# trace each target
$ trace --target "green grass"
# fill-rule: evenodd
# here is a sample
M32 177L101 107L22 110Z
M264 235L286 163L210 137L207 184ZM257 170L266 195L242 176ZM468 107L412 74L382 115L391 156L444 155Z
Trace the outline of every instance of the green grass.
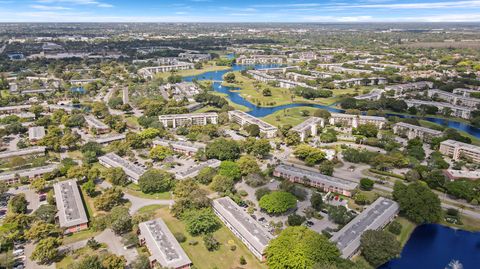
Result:
M421 126L433 129L442 130L447 128L448 127L439 124L424 120L419 120L419 122ZM462 135L468 137L472 140L472 144L476 145L480 145L480 139L476 138L476 137L469 134L463 131L459 130L456 130Z
M402 230L400 234L401 235L396 236L398 241L401 243L402 247L404 246L410 237L411 234L416 227L416 224L403 217L399 217L395 220L398 222L402 225Z
M185 224L171 215L166 207L164 207L157 211L156 217L161 217L165 222L172 233L180 232L184 234L187 238L186 242L180 244L192 261L196 268L201 269L221 268L222 269L234 268L257 269L267 269L266 265L261 263L246 247L230 230L223 225L220 229L212 235L220 242L221 246L219 250L210 252L206 249L203 243L202 237L191 237L186 231ZM240 265L239 260L242 255L247 260L247 264L242 266ZM236 250L234 251L230 250L230 245L236 245ZM193 240L199 242L195 245L188 244Z
M216 92L211 92L212 94L217 95L223 97L228 101L229 105L233 107L237 110L245 111L245 112L250 110L246 107L232 102L230 99L226 97L227 95L222 93Z
M317 108L307 107L293 107L295 108L290 108L278 111L267 116L261 119L275 126L290 125L294 126L299 124L307 119L313 115ZM309 116L303 116L301 112L304 110L309 111Z
M162 205L149 205L144 207L143 207L138 210L137 213L144 214L152 214L156 212L159 209L166 206Z
M461 225L455 224L454 224L447 222L443 219L440 223L440 224L451 227L469 231L473 231L477 232L480 231L480 223L477 219L466 216L467 215L460 214L460 219L462 223Z
M75 262L81 259L81 257L91 256L100 254L98 253L100 252L107 251L106 246L101 246L98 250L94 250L89 247L85 247L81 248L66 256L61 260L59 262L55 263L55 268L60 269L69 269L74 263Z
M151 199L168 200L172 198L170 192L147 194L142 192L137 184L132 183L123 188L123 192L142 198Z
M130 126L134 128L140 128L140 124L138 123L138 119L134 116L129 116L131 117L126 117L125 120L128 126Z
M80 231L64 237L62 241L62 244L65 245L76 242L84 240L89 239L101 233L101 231L94 231L90 229L88 229L86 230Z

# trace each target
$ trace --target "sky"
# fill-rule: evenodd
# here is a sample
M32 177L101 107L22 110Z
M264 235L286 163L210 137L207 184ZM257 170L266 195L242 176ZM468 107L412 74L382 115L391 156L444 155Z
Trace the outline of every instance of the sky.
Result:
M340 22L350 23L355 22L480 22L480 0L329 0L198 0L22 0L18 1L10 0L0 0L0 22L329 22L333 23Z

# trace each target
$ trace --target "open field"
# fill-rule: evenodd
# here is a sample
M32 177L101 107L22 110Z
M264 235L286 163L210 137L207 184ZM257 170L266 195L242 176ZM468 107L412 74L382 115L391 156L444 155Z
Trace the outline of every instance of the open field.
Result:
M267 116L261 119L275 126L290 125L294 126L299 124L307 119L311 116L313 116L313 114L318 108L306 107L296 107L294 108L290 108L278 111ZM301 111L309 111L309 116L304 116Z
M190 236L186 231L185 224L171 215L168 211L168 207L164 207L156 211L156 217L161 217L165 222L172 233L180 232L186 236L187 240L183 243L181 245L197 269L210 269L214 268L223 269L232 269L240 266L239 260L242 255L246 259L247 263L246 265L242 265L241 268L252 269L267 269L266 265L261 263L246 247L238 238L234 236L232 232L222 224L221 228L212 235L220 242L221 246L219 250L210 253L205 247L201 236L195 237ZM229 247L233 245L237 246L233 252ZM190 244L188 243L194 241L198 241L196 245Z

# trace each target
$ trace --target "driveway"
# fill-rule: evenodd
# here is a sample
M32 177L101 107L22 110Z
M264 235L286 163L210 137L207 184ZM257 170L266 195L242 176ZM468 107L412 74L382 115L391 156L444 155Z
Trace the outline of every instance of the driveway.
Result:
M26 199L28 203L27 207L28 213L31 213L38 209L41 204L45 204L48 202L46 201L40 202L39 199L39 195L32 189L27 185L23 186L21 186L17 189L12 188L7 192L14 195L16 195L22 193L24 193Z
M31 242L25 245L25 255L27 258L25 262L25 268L28 269L53 269L55 268L55 264L53 263L49 265L40 265L38 264L34 261L30 260L30 257L35 247L35 245Z
M136 248L131 248L125 249L122 241L122 237L117 235L110 229L107 229L98 235L94 237L97 242L107 244L109 252L113 253L119 256L124 256L127 261L127 264L129 264L137 258L138 254ZM66 251L68 250L73 251L85 247L87 243L88 239L59 247L61 251Z

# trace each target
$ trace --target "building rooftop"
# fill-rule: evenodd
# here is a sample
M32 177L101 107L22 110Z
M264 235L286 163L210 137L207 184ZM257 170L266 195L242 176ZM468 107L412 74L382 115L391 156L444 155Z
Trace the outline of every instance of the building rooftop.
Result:
M179 118L186 118L205 117L218 117L218 114L214 112L209 112L205 113L201 113L183 114L176 114L160 115L159 118L161 120L167 120Z
M182 179L190 177L195 177L202 169L206 167L210 167L215 168L220 166L221 163L222 162L216 159L211 159L204 162L202 162L196 165L192 166L185 170L177 173L175 174L177 179Z
M160 218L157 219L140 223L139 226L141 237L144 238L146 244L151 254L150 261L157 261L162 267L169 268L181 268L181 267L192 263L189 258L175 238L166 225Z
M278 129L274 126L247 113L239 110L228 111L229 114L234 115L241 118L246 121L250 124L254 124L258 125L260 129L264 131L269 130L276 130Z
M100 159L99 160L107 164L112 167L119 167L123 169L128 176L138 181L138 180L144 172L145 174L145 169L129 161L122 158L116 154L114 153L108 153L98 158Z
M443 141L439 144L444 145L446 145L457 148L461 148L465 150L471 151L475 151L480 153L480 147L475 145L469 144L462 142L454 140L449 139L444 141Z
M331 117L336 118L357 118L363 120L383 121L387 121L385 117L376 116L358 115L349 114L337 113L331 113Z
M88 219L86 213L80 194L76 180L67 180L54 184L55 198L58 211L58 215L60 224L60 227L66 227L64 228L75 226L81 224L87 223Z
M58 164L53 164L45 166L30 168L29 169L17 170L0 173L0 181L10 180L16 178L17 176L22 177L34 177L32 176L40 175L51 172L58 168Z
M320 183L324 183L341 188L345 190L351 190L355 189L358 185L357 183L353 182L343 179L335 177L324 175L318 172L301 168L291 165L281 164L274 169L279 172L295 176L299 178L305 177L314 182Z
M0 112L15 110L27 110L31 108L31 105L19 105L15 106L8 106L0 107Z
M99 144L103 144L118 140L122 140L126 138L126 135L124 134L116 134L112 135L105 135L96 137L93 141L99 143Z
M228 196L213 200L212 205L215 211L223 217L240 234L252 247L260 253L264 253L267 246L270 241L273 237L269 232L265 230L261 224L255 220L229 197Z
M425 133L428 133L434 135L442 135L442 132L437 130L432 129L421 126L414 125L402 122L399 122L394 125L406 128L419 130Z
M30 147L22 149L14 150L10 151L6 151L0 152L0 159L7 158L9 158L19 156L23 156L33 154L38 154L45 153L46 147L42 146L36 146L34 147Z
M182 141L178 141L162 139L156 139L152 141L154 145L171 146L175 148L179 148L191 151L197 151L200 149L204 149L207 145L203 143L194 142Z
M324 119L317 117L311 117L308 119L296 126L291 129L292 131L301 132L308 128L310 128L311 125L320 123Z
M109 126L108 126L104 123L99 120L95 117L91 115L88 115L84 117L87 123L90 127L95 128L99 130L102 130L109 129Z
M29 139L30 140L37 140L42 139L45 135L45 128L42 126L34 126L36 127L31 127L28 129Z
M360 239L363 233L368 230L376 230L383 227L386 224L398 213L399 206L395 201L381 197L372 204L339 231L334 234L330 240L337 243L337 246L341 253L343 258L349 258L357 251L360 245Z

